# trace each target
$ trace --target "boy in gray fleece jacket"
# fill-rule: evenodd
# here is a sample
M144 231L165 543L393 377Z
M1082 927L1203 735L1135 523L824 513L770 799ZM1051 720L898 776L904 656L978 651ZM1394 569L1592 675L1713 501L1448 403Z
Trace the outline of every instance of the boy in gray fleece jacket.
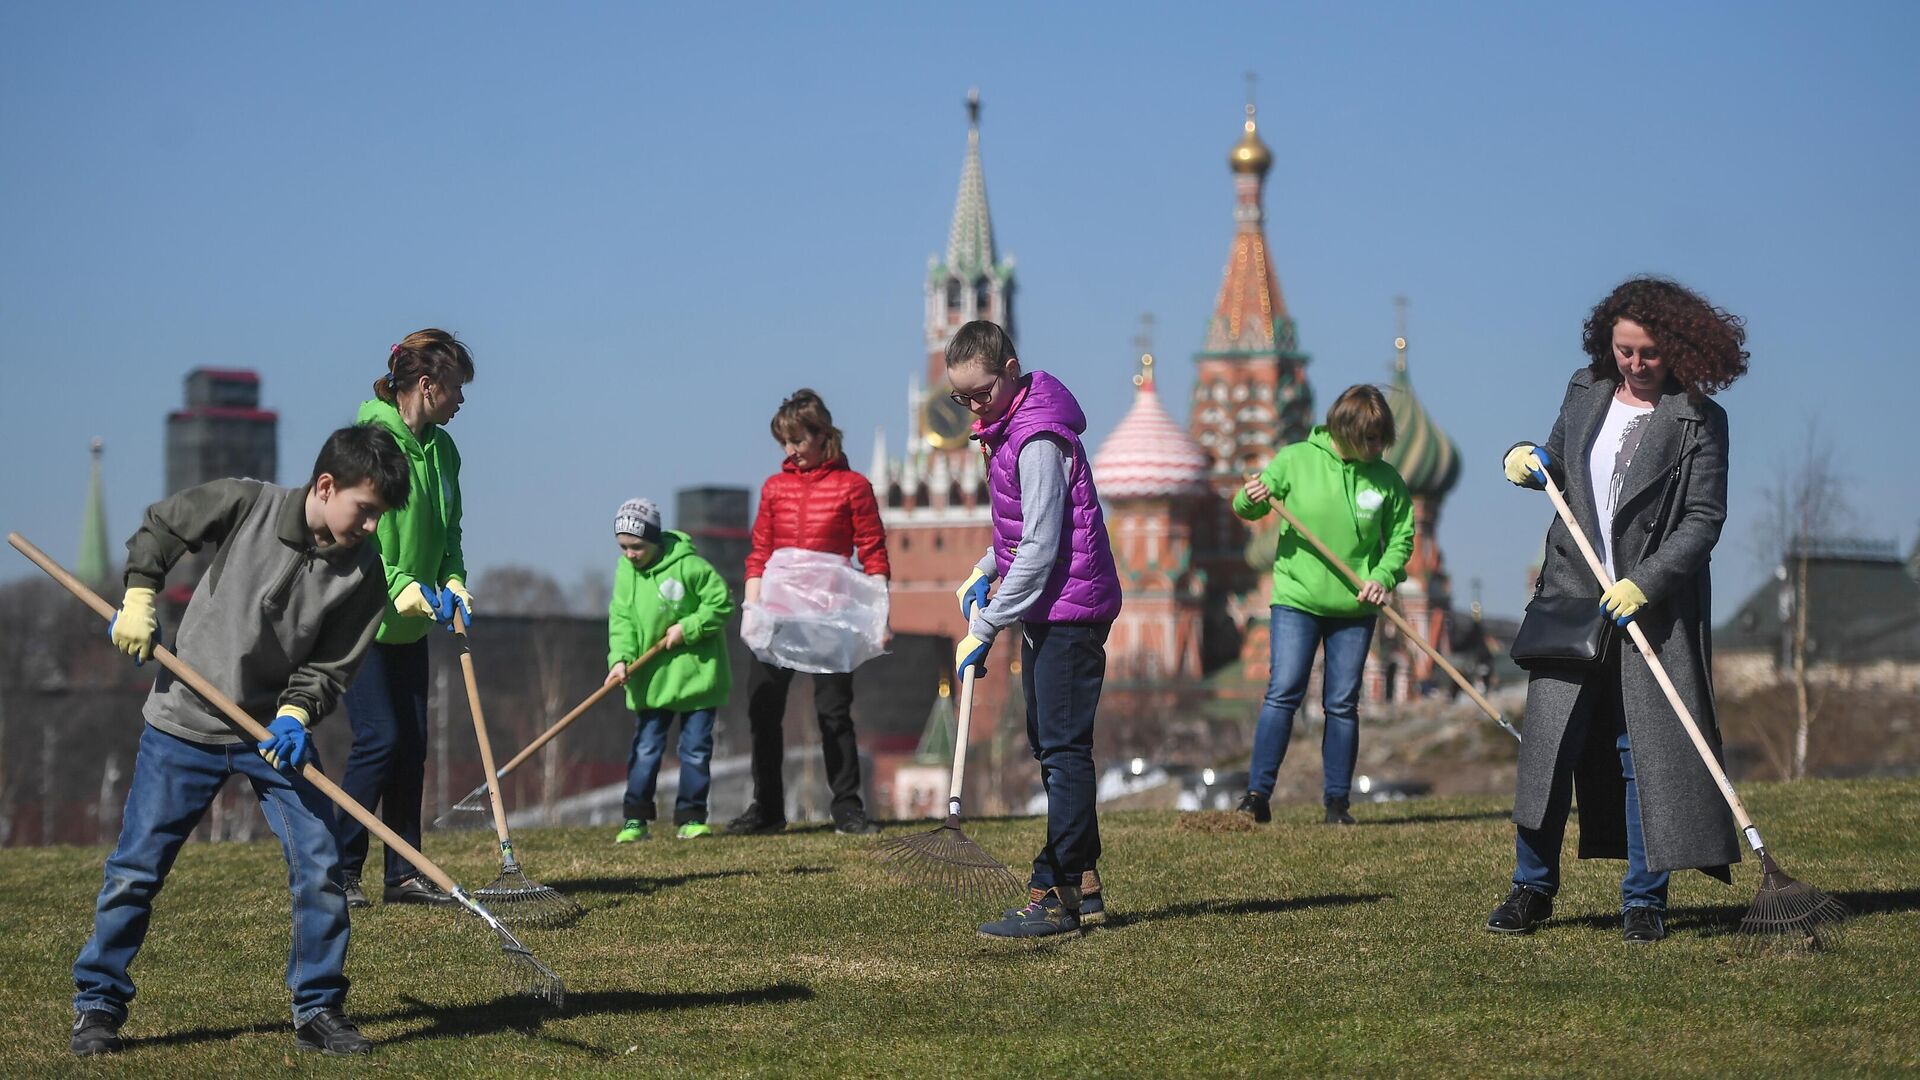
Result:
M382 512L405 504L410 488L407 458L387 432L367 424L333 432L318 455L309 486L292 489L250 480L220 480L181 492L149 507L141 528L129 539L125 599L109 630L115 645L144 663L161 637L153 599L173 564L210 543L219 549L188 604L175 637L174 652L253 716L273 715L269 740L256 744L236 733L205 700L167 672L159 675L144 707L143 731L117 845L107 861L92 936L76 961L72 1051L82 1056L115 1051L135 989L127 971L145 938L153 902L179 850L229 775L245 775L286 855L294 930L285 980L292 992L296 1048L362 1054L372 1047L345 1015L348 912L339 884L331 802L297 773L311 755L307 728L333 710L387 610L384 570L370 537Z

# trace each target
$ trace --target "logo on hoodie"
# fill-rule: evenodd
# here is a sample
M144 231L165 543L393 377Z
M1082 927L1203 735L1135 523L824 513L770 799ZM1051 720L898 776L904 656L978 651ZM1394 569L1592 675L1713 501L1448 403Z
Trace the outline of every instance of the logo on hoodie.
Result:
M686 597L686 587L680 580L673 578L663 578L659 585L659 593L662 599L670 604L677 604Z
M1358 517L1363 520L1368 520L1374 517L1384 501L1384 494L1376 489L1366 488L1357 492L1355 498Z

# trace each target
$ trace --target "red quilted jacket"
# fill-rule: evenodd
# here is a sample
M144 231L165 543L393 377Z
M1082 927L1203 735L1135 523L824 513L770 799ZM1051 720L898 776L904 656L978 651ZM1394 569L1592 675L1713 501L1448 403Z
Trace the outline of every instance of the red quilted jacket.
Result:
M764 483L752 532L753 546L746 563L746 578L762 577L768 559L775 550L792 547L843 555L857 554L866 573L890 576L884 529L870 481L850 468L844 456L804 472L789 460Z

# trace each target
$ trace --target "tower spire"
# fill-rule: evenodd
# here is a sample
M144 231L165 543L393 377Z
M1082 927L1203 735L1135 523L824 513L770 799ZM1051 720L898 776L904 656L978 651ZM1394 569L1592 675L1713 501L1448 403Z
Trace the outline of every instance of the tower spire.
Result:
M969 120L968 145L951 225L946 257L946 270L964 281L972 281L994 270L996 260L981 157L979 124L980 100L977 88L969 90L967 106Z
M106 582L110 576L102 478L103 441L97 437L92 440L90 450L91 459L89 484L77 558L75 564L76 574L81 580L91 583Z

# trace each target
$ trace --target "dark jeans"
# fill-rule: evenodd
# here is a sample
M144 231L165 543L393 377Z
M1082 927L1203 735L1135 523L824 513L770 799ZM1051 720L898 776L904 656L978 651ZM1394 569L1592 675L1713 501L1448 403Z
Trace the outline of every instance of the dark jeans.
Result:
M680 768L674 820L676 825L707 821L715 709L704 709L682 714L664 710L647 710L636 713L636 731L628 762L628 782L622 810L626 819L650 821L655 817L655 796L659 769L664 752L668 731L677 715L682 722L677 752Z
M1097 783L1092 753L1096 712L1103 686L1106 663L1105 644L1111 624L1022 623L1022 675L1030 747L1041 768L1042 782L1048 798L1046 843L1034 860L1030 888L1049 889L1060 883L1080 885L1082 872L1096 868L1101 849L1096 810Z
M1249 791L1269 797L1290 741L1294 717L1305 695L1315 654L1324 639L1323 696L1324 722L1322 749L1325 800L1348 798L1357 752L1358 702L1366 657L1375 623L1375 616L1341 618L1313 615L1285 605L1272 605L1270 620L1270 678L1257 725L1250 768Z
M424 639L403 645L373 644L343 698L354 736L341 787L369 810L378 807L382 822L417 849L421 842L421 822L427 739L428 641ZM368 853L370 836L364 825L342 813L339 830L341 872L358 878ZM385 851L385 884L397 885L419 872L391 848Z
M796 672L756 660L750 678L748 711L752 741L753 802L769 820L785 820L783 724L789 690ZM859 755L852 717L853 677L851 673L812 674L827 782L833 795L831 811L836 822L864 813Z
M346 896L337 882L332 802L305 780L277 772L262 759L251 742L217 746L195 743L146 726L142 733L117 846L106 862L103 887L97 898L93 933L73 966L75 1012L100 1009L124 1021L136 991L128 971L145 939L155 899L180 850L228 777L239 773L251 783L270 828L282 843L291 898L292 934L286 973L296 1026L323 1010L344 1008L349 982L343 971L350 936ZM217 949L245 948L246 942L214 943ZM183 992L206 992L206 987L184 987Z
M1573 774L1580 748L1586 745L1591 724L1609 724L1625 781L1625 826L1629 864L1621 882L1622 910L1633 907L1666 908L1670 872L1648 872L1635 773L1619 690L1618 645L1606 665L1594 676L1601 689L1573 711L1562 739L1563 754L1557 766L1540 829L1516 827L1516 865L1513 882L1554 897L1559 885L1560 856L1573 793Z

